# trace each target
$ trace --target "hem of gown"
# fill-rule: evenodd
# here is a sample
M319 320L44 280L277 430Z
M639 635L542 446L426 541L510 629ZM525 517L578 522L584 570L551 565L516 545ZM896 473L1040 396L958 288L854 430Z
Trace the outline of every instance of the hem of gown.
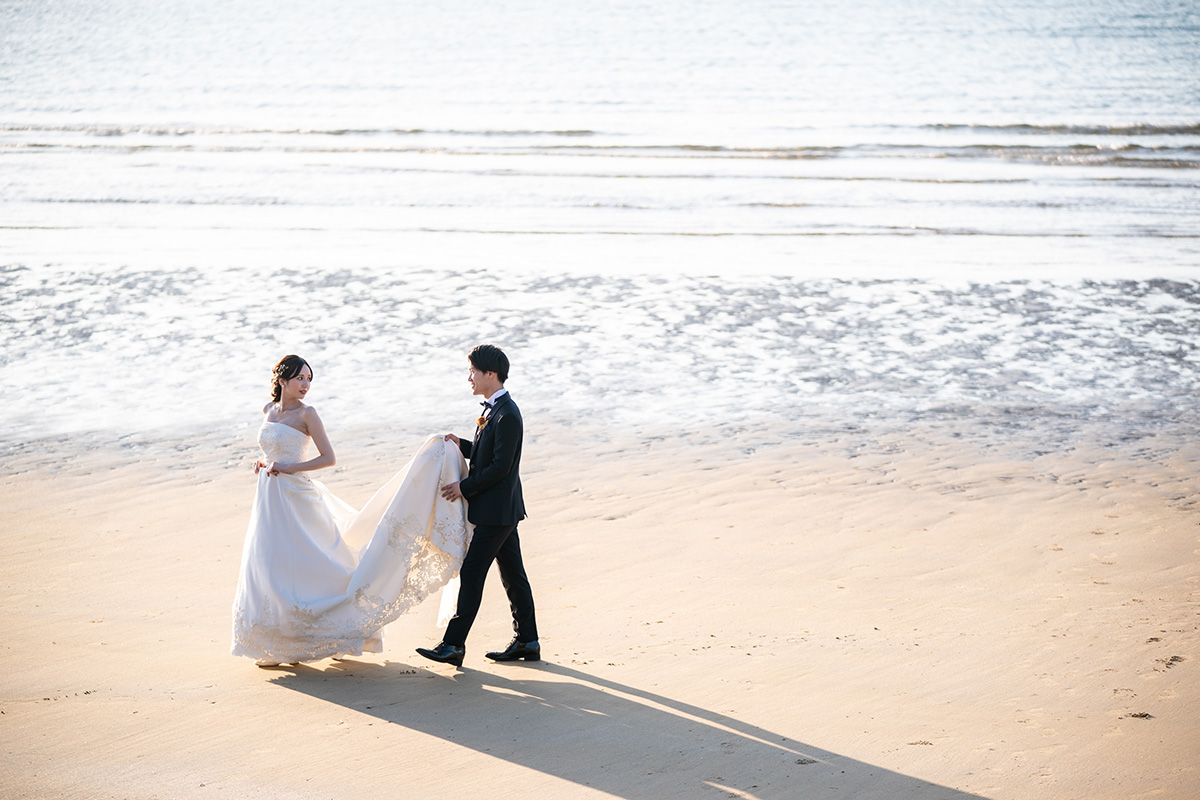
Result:
M231 650L232 656L275 661L286 663L319 661L329 657L346 655L360 656L364 653L383 653L382 637L366 639L358 639L323 640L319 643L307 640L295 649L255 647L245 642L235 642Z

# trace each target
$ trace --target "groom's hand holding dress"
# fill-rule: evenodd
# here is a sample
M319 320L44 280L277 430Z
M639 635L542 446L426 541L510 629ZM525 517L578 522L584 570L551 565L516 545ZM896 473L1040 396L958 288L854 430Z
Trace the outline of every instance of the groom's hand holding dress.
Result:
M440 488L441 496L448 501L452 502L464 498L458 481ZM452 442L462 450L461 441L454 433L449 433L444 436L444 441L448 441Z

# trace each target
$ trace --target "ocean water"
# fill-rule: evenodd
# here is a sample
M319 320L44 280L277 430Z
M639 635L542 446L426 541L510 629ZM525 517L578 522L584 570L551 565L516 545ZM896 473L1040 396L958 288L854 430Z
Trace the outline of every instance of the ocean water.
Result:
M471 418L462 355L476 341L496 341L510 350L523 407L556 431L583 419L638 436L747 437L752 429L798 436L943 423L974 439L1024 441L1034 448L1186 439L1196 428L1200 353L1200 12L1192 2L686 2L501 2L0 2L0 452L16 457L55 437L87 435L89 442L154 441L222 429L241 442L258 411L269 366L285 352L302 352L318 371L312 402L342 427L417 430Z

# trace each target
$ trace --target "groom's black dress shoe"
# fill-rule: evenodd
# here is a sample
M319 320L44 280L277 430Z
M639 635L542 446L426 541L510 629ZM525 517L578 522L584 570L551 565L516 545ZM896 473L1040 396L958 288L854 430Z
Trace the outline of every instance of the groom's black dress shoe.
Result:
M457 666L461 666L465 655L465 647L447 644L442 642L432 649L422 648L417 648L416 652L424 657L440 663L448 663Z
M495 661L511 661L523 659L527 661L540 661L540 643L535 640L523 643L514 638L505 650L485 653L486 657Z

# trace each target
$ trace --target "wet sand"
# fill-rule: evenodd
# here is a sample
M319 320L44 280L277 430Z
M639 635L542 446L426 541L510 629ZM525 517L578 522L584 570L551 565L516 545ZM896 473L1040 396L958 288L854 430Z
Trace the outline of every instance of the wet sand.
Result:
M73 798L612 797L623 798L1186 798L1200 789L1198 632L1200 449L1173 444L1154 460L1102 449L1021 457L988 451L917 426L856 455L834 446L785 442L755 449L680 439L600 444L544 434L527 445L525 479L530 518L520 528L538 605L545 661L528 665L492 665L482 653L508 641L507 607L494 574L461 671L425 662L412 649L438 640L434 599L388 628L382 656L264 670L228 655L231 601L253 484L248 471L186 455L71 454L10 472L1 480L3 603L0 796ZM341 446L339 468L321 478L341 496L361 504L398 464L379 454L390 447Z

